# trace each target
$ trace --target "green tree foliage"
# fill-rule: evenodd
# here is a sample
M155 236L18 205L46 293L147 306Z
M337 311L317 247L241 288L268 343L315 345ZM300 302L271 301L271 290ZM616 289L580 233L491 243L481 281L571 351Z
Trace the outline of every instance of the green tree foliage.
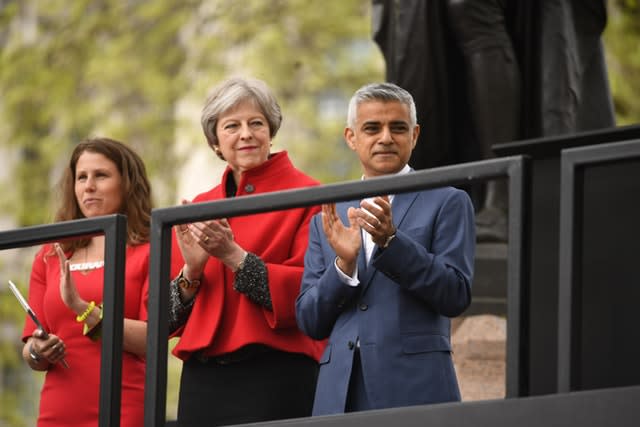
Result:
M274 89L283 109L284 118L283 129L274 142L274 147L289 149L299 167L324 182L354 178L357 168L353 156L344 156L347 149L342 140L348 98L357 87L366 82L384 78L382 56L370 38L369 0L311 2L303 0L248 1L218 0L203 3L192 27L194 48L188 60L187 73L204 77L194 80L190 92L199 105L204 101L208 86L231 74L250 75L266 80Z
M340 137L344 119L320 114L319 107L345 98L359 84L382 76L382 59L369 38L368 1L244 1L224 0L165 2L160 1L80 0L70 3L64 0L51 0L46 3L33 1L9 1L2 9L2 21L11 24L0 38L3 47L0 59L0 114L3 122L0 142L19 151L12 179L15 192L3 208L14 210L20 225L30 225L50 221L51 181L57 178L57 169L74 144L87 136L99 134L111 136L131 144L142 154L152 177L157 204L165 205L174 199L176 159L171 150L175 139L177 101L190 97L201 106L209 86L232 73L261 77L274 87L285 111L285 130L277 142L292 151L302 167L324 180L347 178L353 167L344 163Z
M171 147L175 125L174 104L185 88L184 79L179 72L184 59L184 48L180 45L179 32L192 12L194 2L182 1L175 4L137 1L75 1L54 0L46 2L11 2L3 8L4 21L11 21L13 30L5 35L0 63L0 82L2 117L4 124L2 142L19 150L19 161L15 166L16 213L19 224L28 225L50 221L51 213L47 208L55 166L68 155L73 145L87 136L105 134L130 143L142 154L151 173L163 170L163 184L170 186L172 175L166 174L172 161L159 146Z
M15 249L4 252L0 264L3 280L0 284L0 337L0 426L23 427L35 425L34 413L39 401L39 393L42 377L40 373L32 372L26 367L21 357L21 353L23 345L20 339L25 316L24 312L6 284L6 278L12 278L23 293L27 295L26 282L17 278L28 277L29 271L26 265L16 261L22 259L30 260L34 256L30 249Z
M105 134L130 143L142 154L152 175L163 170L164 184L171 188L171 159L160 147L172 146L175 125L174 105L185 89L184 78L180 73L185 50L179 39L180 30L192 13L195 2L186 1L165 3L137 1L74 1L54 0L47 2L10 2L3 10L4 21L11 21L13 30L6 35L1 57L0 84L2 116L4 124L2 143L18 150L18 161L13 172L16 194L12 206L20 224L29 225L48 221L52 215L45 202L51 200L51 181L57 179L55 166L64 161L74 144L87 136Z
M640 49L638 49L638 41L640 37L640 0L608 0L609 19L604 38L606 50L609 75L618 124L623 125L640 123L640 66Z

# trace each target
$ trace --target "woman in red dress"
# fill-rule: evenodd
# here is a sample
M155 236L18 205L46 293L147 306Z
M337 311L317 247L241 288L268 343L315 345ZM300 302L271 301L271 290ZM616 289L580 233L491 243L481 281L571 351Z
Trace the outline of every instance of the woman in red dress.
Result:
M29 303L48 332L48 337L43 339L43 333L28 317L24 327L22 356L31 369L46 372L44 384L41 392L38 427L61 426L96 426L99 418L99 403L101 344L100 337L104 272L104 235L89 238L44 245L36 255L32 267L29 289ZM139 156L123 143L106 138L94 138L82 142L76 146L60 184L60 207L54 220L62 221L120 213L127 215L127 235L124 312L121 427L137 427L143 425L145 354L148 285L149 233L151 206L151 192L144 165Z

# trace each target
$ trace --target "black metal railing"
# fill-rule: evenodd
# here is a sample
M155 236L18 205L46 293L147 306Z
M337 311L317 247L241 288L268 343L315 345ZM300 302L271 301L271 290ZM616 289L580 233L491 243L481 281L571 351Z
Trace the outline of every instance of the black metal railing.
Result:
M510 142L492 145L492 149L498 156L509 156L522 154L526 154L536 158L551 157L556 157L560 155L561 150L616 142L640 138L640 124L615 127L598 129L554 136L541 137Z
M98 218L85 219L28 227L0 232L0 250L4 250L25 247L77 237L99 234L105 234L105 263L104 272L102 340L100 374L99 427L118 427L120 423L122 360L124 285L124 274L126 243L126 216L117 214ZM83 403L80 395L78 405Z
M528 237L527 258L529 265L527 281L528 285L527 305L528 329L529 336L525 344L528 383L525 395L543 395L557 392L558 376L558 306L560 190L561 151L565 149L588 146L595 146L607 143L640 139L640 124L628 126L616 127L511 142L493 145L492 150L499 156L526 155L530 157L530 188L527 194L529 207L526 233Z
M558 340L558 393L588 388L596 382L608 386L638 384L640 373L635 367L640 348L636 326L635 308L638 296L636 267L639 259L640 224L637 217L640 210L639 189L640 140L633 140L562 150L561 172L559 251ZM585 174L597 169L599 179L585 179ZM603 275L583 274L584 267L593 272L595 268L603 271ZM584 382L583 368L592 379L595 372L599 372L597 379ZM583 205L593 199L590 193L597 194L596 203ZM584 258L584 251L589 251L589 258ZM584 216L591 219L585 225ZM604 365L613 362L614 368ZM598 363L599 358L607 363ZM585 242L584 235L590 236Z

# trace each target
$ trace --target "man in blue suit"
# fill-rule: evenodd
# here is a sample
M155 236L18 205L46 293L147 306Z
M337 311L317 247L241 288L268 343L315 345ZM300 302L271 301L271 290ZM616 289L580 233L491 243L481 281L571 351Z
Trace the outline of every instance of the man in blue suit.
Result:
M329 340L321 359L313 415L320 415L461 400L451 354L450 333L450 318L461 314L470 305L475 245L474 214L472 203L466 192L450 187L377 197L372 199L325 205L312 221L301 290L296 303L297 320L300 328L312 338ZM363 86L351 97L344 140L358 156L363 170L363 178L411 173L408 162L420 131L413 99L407 91L390 82Z

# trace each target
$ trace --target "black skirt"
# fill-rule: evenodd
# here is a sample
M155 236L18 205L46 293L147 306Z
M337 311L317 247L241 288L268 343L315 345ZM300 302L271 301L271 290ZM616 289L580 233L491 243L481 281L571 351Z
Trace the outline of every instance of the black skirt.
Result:
M185 427L230 425L311 416L318 371L317 362L305 355L280 351L261 346L252 346L230 354L211 358L193 356L183 364L179 393L178 412L178 426Z

